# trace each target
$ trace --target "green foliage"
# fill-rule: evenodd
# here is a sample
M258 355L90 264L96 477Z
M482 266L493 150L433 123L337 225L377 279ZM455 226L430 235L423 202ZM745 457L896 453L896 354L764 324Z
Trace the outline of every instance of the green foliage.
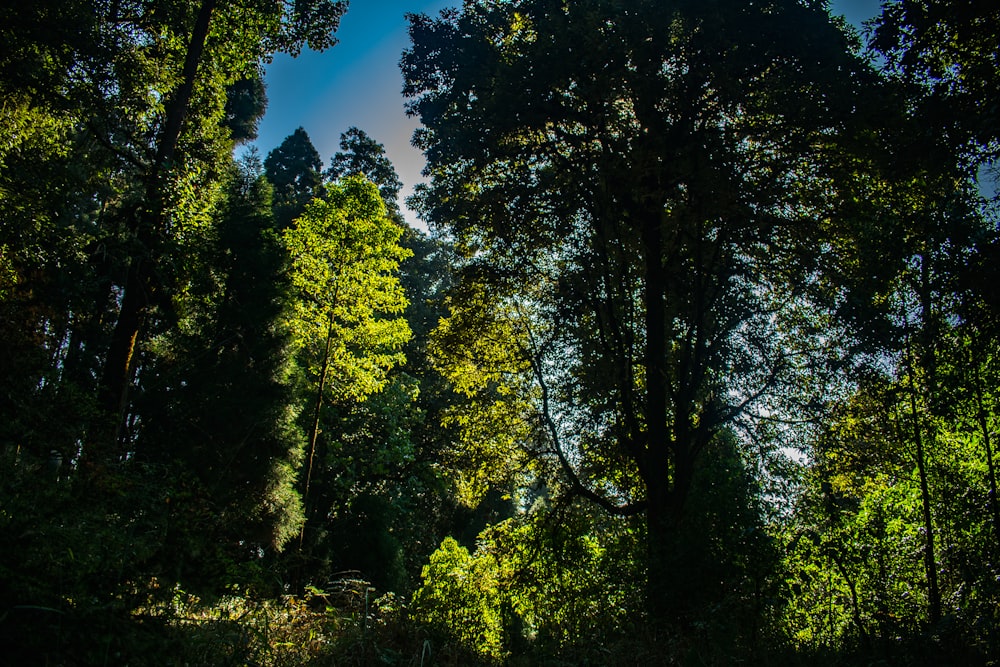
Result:
M431 336L428 350L435 367L448 382L451 390L460 395L441 415L441 424L453 433L451 446L442 453L456 476L456 488L461 502L474 507L492 487L508 488L528 471L529 462L523 449L532 441L534 428L531 399L532 388L525 380L530 366L524 355L524 322L515 309L489 296L485 285L467 285L464 293L449 302L450 315L441 319Z
M310 494L315 463L321 476L332 472L324 467L329 442L320 439L324 403L341 404L359 402L382 390L389 381L389 371L406 360L401 349L412 335L405 318L400 316L408 305L398 278L399 263L411 253L397 244L403 230L388 217L377 187L359 174L325 186L325 198L311 201L301 216L282 232L283 243L290 257L289 277L293 298L287 321L299 362L315 389L309 431L309 453L303 489L308 519L325 520L330 501Z
M335 181L348 176L362 175L377 185L384 202L391 213L398 215L399 210L397 201L402 184L394 167L385 155L384 146L376 141L362 130L352 127L342 134L340 140L340 151L333 156L330 167L326 174L329 179Z
M503 620L500 612L501 598L500 572L490 557L474 557L451 537L445 539L424 568L422 575L425 584L415 593L412 605L415 621L426 625L436 636L454 641L471 653L490 660L499 661L503 656Z
M198 538L202 542L223 541L248 555L258 548L281 550L302 524L302 508L295 486L305 440L295 422L299 412L292 382L292 353L290 337L281 324L288 309L287 283L282 277L286 259L275 234L270 208L270 187L252 164L233 170L215 229L215 237L203 246L198 277L174 303L179 319L175 328L160 335L149 347L139 403L145 422L136 439L137 456L143 460L186 469L198 477L205 501L217 509L218 525Z
M376 187L362 177L350 177L339 183L327 185L324 199L314 199L292 226L283 232L283 241L291 258L290 281L295 299L289 322L295 345L306 352L311 372L318 373L324 347L328 343L327 356L334 381L330 389L332 397L360 400L385 386L387 371L404 360L400 348L411 336L405 318L388 316L401 314L408 305L396 275L399 264L410 253L398 245L402 230L389 219Z
M431 179L414 200L435 235L405 228L396 201L402 185L382 146L357 127L346 130L328 171L301 127L259 163L254 152L234 166L232 148L253 137L266 102L261 69L275 52L332 46L345 1L37 1L0 10L0 663L106 665L543 664L987 664L1000 654L1000 503L997 468L1000 304L992 288L1000 241L979 181L997 154L997 9L985 2L893 0L874 25L869 63L819 2L470 1L435 18L411 16L412 47L403 57L404 83Z
M792 642L811 649L851 645L904 654L908 641L924 632L932 632L928 656L963 655L976 662L995 651L997 637L993 631L997 591L995 580L997 556L989 536L997 534L992 456L993 402L983 403L982 374L991 373L991 361L981 366L969 358L973 341L960 337L961 328L948 333L953 345L936 356L935 374L942 386L933 394L912 396L911 377L869 379L843 407L816 450L818 457L812 484L787 532L785 566L790 586L783 624ZM935 555L933 565L939 586L941 618L935 620L925 557L931 533ZM918 417L923 425L924 474L928 485L923 486L913 427ZM927 530L925 505L932 520L933 534Z
M537 656L557 656L569 662L586 659L589 654L601 651L635 630L642 604L641 562L632 555L641 548L641 530L635 522L610 519L583 508L555 507L535 512L533 516L510 520L484 531L480 551L498 560L509 574L506 627L508 647Z
M422 414L417 406L418 380L402 373L395 373L383 390L361 402L339 402L329 406L322 420L326 451L312 493L318 514L324 523L323 535L313 550L324 553L330 569L313 571L313 580L322 581L335 571L358 570L381 590L408 592L430 548L417 546L426 540L436 540L434 511L432 505L435 475L418 457L416 432L422 427Z
M402 58L410 110L425 126L414 137L428 158L431 182L415 199L427 221L449 234L462 256L451 315L439 327L442 372L478 408L454 419L472 437L472 490L481 494L487 474L528 467L509 453L520 449L546 479L557 478L566 493L589 499L614 514L647 516L647 598L655 615L670 620L686 617L688 596L674 589L700 560L684 549L689 496L715 438L738 426L754 434L762 414L799 418L813 399L810 372L823 364L831 342L825 305L814 275L831 232L833 155L848 149L837 141L853 131L853 101L861 98L871 74L819 5L788 2L717 6L682 3L555 2L528 0L510 3L471 2L438 18L411 16L412 48Z

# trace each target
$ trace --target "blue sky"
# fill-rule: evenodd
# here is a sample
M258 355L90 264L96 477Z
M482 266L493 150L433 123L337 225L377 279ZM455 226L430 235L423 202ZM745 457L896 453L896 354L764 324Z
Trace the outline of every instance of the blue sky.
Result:
M406 13L424 13L435 15L441 8L459 5L461 0L352 0L338 32L339 44L323 53L305 51L297 58L279 55L267 69L266 80L269 102L267 112L260 125L256 146L263 157L298 127L304 127L326 164L338 148L340 134L352 126L359 127L384 145L404 184L403 198L411 193L413 185L421 180L423 156L409 144L417 122L405 116L401 92L402 78L398 66L402 51L408 46ZM841 14L857 25L879 12L879 0L832 0L833 13ZM409 224L417 224L415 216L403 209Z

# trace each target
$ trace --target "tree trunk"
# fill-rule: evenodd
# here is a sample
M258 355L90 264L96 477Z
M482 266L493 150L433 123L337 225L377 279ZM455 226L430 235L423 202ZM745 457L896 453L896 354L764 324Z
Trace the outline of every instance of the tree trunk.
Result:
M149 295L146 278L140 274L145 271L146 261L134 261L128 273L118 317L113 332L98 391L98 403L101 421L96 438L91 434L90 443L91 451L84 454L92 462L113 463L121 453L118 449L123 414L126 406L128 390L131 381L132 359L144 315L149 302Z
M318 437L322 405L329 365L329 360L333 337L333 317L331 314L320 373L316 398L314 406L314 412L310 432L310 444L308 464L303 496L303 504L307 502L311 481L314 459Z
M991 435L988 425L987 415L985 407L978 365L974 365L975 381L975 390L977 405L977 419L981 432L986 455L989 494L988 498L993 522L994 536L994 544L1000 543L1000 505L998 505L998 497L996 476Z
M150 302L157 241L165 226L164 175L173 159L184 121L187 115L200 61L205 47L216 0L203 0L195 24L186 54L181 83L168 105L154 160L146 182L145 205L137 215L133 229L143 254L132 257L117 319L103 368L99 390L99 419L88 438L89 450L84 455L89 462L110 463L122 454L118 447L122 420L127 405L135 349Z
M925 533L924 560L928 589L928 604L929 616L931 623L937 623L941 617L941 603L937 575L935 552L935 534L932 520L922 432L914 392L911 387L910 399L913 430L922 506L922 517Z
M689 620L700 598L696 589L698 564L693 557L698 551L688 540L685 529L685 503L690 490L691 470L689 465L675 466L675 470L682 469L669 483L665 474L661 480L647 481L646 548L647 584L646 588L647 610L655 624L682 624Z
M673 579L676 575L676 568L673 562L676 551L676 539L677 527L673 520L675 514L670 506L669 491L665 478L661 483L647 483L646 538L646 564L647 568L646 595L647 610L654 623L662 623L675 620L678 614L676 610L677 597Z
M933 525L925 456L923 431L916 398L917 392L916 362L911 337L909 318L906 313L904 303L905 347L909 380L909 404L912 427L912 432L921 498L922 518L925 541L923 553L928 592L928 614L932 625L941 619L941 603L937 575L935 551L935 534ZM923 275L921 295L922 323L925 332L929 326L928 321L930 314L927 295L926 273L922 271ZM925 360L925 366L930 366Z
M665 295L667 287L667 274L663 265L662 214L654 213L644 220L642 239L644 250L644 276L643 295L645 314L644 326L646 334L644 356L646 395L646 456L649 464L647 468L650 476L669 475L669 453L671 444L668 429L668 414L666 315Z
M926 538L924 557L927 571L929 616L932 624L941 620L941 601L935 553L935 533L933 525L924 444L924 438L916 403L916 379L913 373L913 356L911 356L911 392L910 396L922 506L922 512ZM929 408L932 414L937 400L936 365L934 320L931 287L930 261L926 254L921 256L920 273L920 291L922 350L921 360L926 379L925 392Z
M693 450L687 441L682 442L670 431L668 409L670 405L667 363L667 319L665 298L668 287L668 276L663 261L663 213L655 211L645 217L642 232L642 241L644 252L644 283L643 288L645 340L644 357L646 388L645 415L646 428L645 449L645 483L647 495L647 608L654 623L681 623L692 609L692 597L687 586L692 565L684 555L689 551L683 541L682 530L685 504L693 475L693 461L689 455Z

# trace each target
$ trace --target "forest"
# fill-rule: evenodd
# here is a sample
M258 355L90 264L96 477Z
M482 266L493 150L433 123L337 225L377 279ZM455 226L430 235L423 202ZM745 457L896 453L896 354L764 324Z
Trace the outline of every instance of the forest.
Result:
M467 0L434 16L413 13L400 63L407 113L420 122L412 142L426 157L425 181L407 201L429 231L410 226L402 215L401 181L382 144L359 127L344 128L338 153L321 157L302 127L265 154L247 148L268 105L263 71L274 55L335 48L345 0L38 0L0 5L0 665L92 666L507 665L1000 665L1000 160L1000 6L991 0L884 0L880 15L857 31L820 0Z

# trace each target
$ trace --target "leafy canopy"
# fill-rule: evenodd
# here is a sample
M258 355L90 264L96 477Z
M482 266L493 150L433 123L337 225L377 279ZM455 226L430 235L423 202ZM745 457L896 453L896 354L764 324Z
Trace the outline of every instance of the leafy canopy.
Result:
M332 341L329 359L335 380L334 391L339 397L360 399L380 389L385 384L387 371L403 361L401 347L410 338L410 329L404 317L390 317L404 313L407 302L397 276L399 263L412 253L398 245L403 230L390 220L376 186L361 176L354 176L324 187L325 198L317 198L307 205L305 211L282 235L291 258L290 281L296 297L289 322L296 344L301 348L315 348L320 342Z

